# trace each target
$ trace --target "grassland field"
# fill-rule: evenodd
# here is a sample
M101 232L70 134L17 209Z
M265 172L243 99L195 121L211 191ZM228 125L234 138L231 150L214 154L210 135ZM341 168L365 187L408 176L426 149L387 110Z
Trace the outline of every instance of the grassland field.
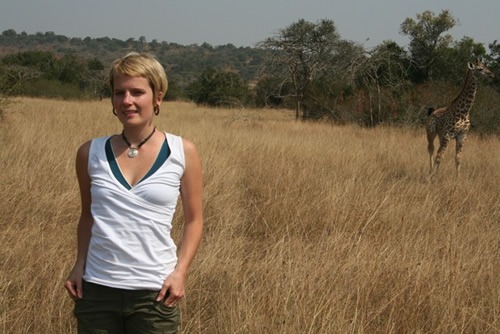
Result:
M259 333L283 334L330 333L500 333L500 139L471 133L465 143L462 171L459 177L455 176L454 145L449 146L439 172L432 181L427 180L429 165L424 128L384 127L368 128L296 121L292 111L265 109L210 109L183 102L167 102L155 122L159 129L187 137L195 143L202 159L204 184L203 200L205 223L203 241L188 276L187 294L181 305L181 332L214 334ZM0 121L0 333L76 333L71 301L62 285L73 263L76 249L75 233L80 209L74 162L77 147L91 138L121 132L120 124L112 114L110 101L80 102L22 98L9 107ZM182 222L182 211L180 205L174 223L174 238L179 241Z

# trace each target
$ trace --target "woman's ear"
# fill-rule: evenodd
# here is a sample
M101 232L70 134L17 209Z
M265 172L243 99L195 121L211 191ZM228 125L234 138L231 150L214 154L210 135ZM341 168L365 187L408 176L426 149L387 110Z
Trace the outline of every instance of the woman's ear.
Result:
M156 99L156 104L159 105L160 105L163 100L164 96L164 94L161 90L160 93L159 91Z

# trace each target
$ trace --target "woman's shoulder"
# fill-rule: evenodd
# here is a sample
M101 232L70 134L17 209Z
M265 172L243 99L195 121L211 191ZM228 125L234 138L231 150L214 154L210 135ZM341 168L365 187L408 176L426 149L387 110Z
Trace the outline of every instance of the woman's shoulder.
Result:
M101 136L103 137L99 137L88 140L82 144L80 146L77 151L77 156L80 157L88 157L90 151L92 146L102 144L103 144L112 136Z
M182 142L183 146L185 152L189 152L196 151L196 149L195 145L191 140L184 138L182 138Z
M166 139L170 147L171 146L176 146L180 148L183 146L184 139L181 136L167 132L164 132L165 136Z
M176 134L175 134L165 131L162 132L164 133L166 138L168 139L170 138L178 140L182 139L182 137Z
M165 133L166 137L169 144L177 144L178 146L181 150L183 155L189 159L190 157L198 155L197 150L194 143L190 140L181 136L174 134L166 132Z
M104 143L113 136L111 135L107 135L105 136L97 137L90 140L89 141L89 142L94 143Z
M80 147L90 146L93 142L94 143L104 142L113 136L109 135L105 135L107 136L104 136L92 138L84 142Z

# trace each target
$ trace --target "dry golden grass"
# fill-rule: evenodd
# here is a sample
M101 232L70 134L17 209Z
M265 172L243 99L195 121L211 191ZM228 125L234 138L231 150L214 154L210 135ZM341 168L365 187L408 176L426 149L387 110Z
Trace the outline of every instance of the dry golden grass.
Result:
M268 110L218 110L199 108L187 103L166 103L157 121L158 127L195 141L203 161L205 231L204 240L188 277L188 294L182 304L182 333L500 333L500 141L496 138L480 138L471 134L466 143L461 178L455 179L452 147L447 151L440 172L432 183L427 182L428 163L424 130L386 128L368 129L296 122L291 113ZM63 282L74 260L76 224L79 212L79 200L74 168L76 148L89 138L120 132L120 126L112 115L110 102L68 102L23 98L12 107L0 124L1 205L0 264L0 333L75 333L71 301L63 288ZM179 227L182 221L181 211L174 224Z

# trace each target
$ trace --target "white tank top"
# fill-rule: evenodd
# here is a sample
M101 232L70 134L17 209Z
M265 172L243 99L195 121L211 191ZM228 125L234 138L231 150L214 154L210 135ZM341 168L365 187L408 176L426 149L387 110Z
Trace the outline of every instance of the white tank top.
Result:
M165 161L156 161L156 170L152 170L145 178L132 187L125 182L118 166L109 161L115 158L106 153L106 143L110 137L103 137L92 140L89 154L88 171L91 181L91 212L94 220L83 279L89 282L111 287L133 290L140 289L160 290L165 278L174 270L177 262L176 247L171 237L172 220L180 192L180 181L184 171L185 162L182 138L175 135L164 133L171 153Z

